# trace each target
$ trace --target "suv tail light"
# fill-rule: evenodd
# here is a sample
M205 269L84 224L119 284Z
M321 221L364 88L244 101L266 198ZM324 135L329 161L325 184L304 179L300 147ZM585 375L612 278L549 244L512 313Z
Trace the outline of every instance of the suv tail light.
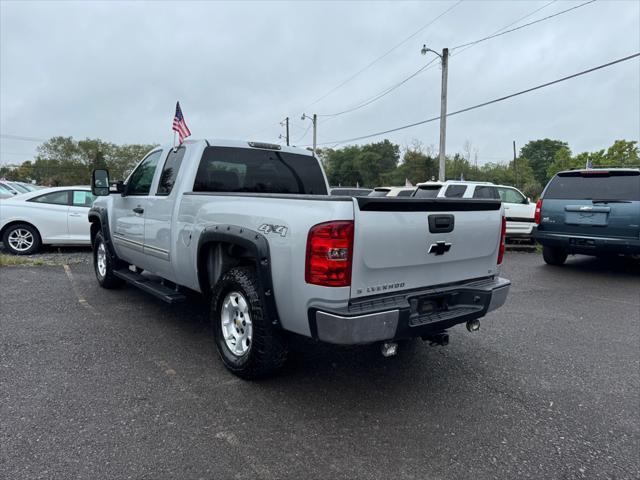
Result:
M541 197L537 202L536 205L534 217L534 221L536 225L540 225L541 219L541 211L543 200Z
M506 234L506 220L505 216L502 216L501 229L501 234L499 250L497 262L498 265L502 264L505 250Z
M307 242L305 273L305 282L312 284L333 287L339 287L350 286L351 282L354 225L353 221L334 221L316 225L310 229Z

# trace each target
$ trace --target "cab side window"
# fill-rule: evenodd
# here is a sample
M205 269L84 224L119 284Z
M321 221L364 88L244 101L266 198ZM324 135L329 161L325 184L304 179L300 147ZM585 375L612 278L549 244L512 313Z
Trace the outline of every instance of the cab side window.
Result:
M95 198L91 192L87 191L73 191L72 205L82 207L91 207Z
M498 200L501 198L498 191L496 187L490 186L476 186L473 195L473 199L494 199Z
M500 196L503 202L510 203L522 204L527 203L524 197L520 193L515 190L511 189L500 189Z
M149 195L151 186L157 165L162 153L162 150L158 150L148 155L138 166L131 175L127 184L126 191L126 195Z
M447 198L463 198L465 192L468 186L464 185L457 185L453 184L455 185L449 185L446 190L444 196Z
M65 190L46 194L28 200L29 202L33 202L49 204L62 205L69 205L69 191Z
M177 175L183 159L185 151L185 147L178 147L180 148L170 150L166 160L160 177L157 191L157 195L169 195L171 192L176 180Z

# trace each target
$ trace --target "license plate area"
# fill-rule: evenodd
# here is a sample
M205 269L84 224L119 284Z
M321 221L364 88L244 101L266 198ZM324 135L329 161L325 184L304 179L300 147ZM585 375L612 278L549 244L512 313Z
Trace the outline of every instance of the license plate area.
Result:
M607 226L607 214L602 212L567 212L565 219L566 224L582 225L597 226Z
M423 325L452 319L483 310L490 300L490 293L480 291L463 290L459 291L437 294L432 294L409 299L410 308L409 325L414 326Z
M596 246L596 242L594 239L574 238L570 238L569 241L570 246L577 247L591 247L595 248Z

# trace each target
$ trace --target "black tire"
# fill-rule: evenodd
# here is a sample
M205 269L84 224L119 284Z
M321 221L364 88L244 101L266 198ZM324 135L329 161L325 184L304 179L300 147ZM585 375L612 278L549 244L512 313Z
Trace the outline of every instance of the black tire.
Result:
M15 255L29 255L35 253L40 249L42 244L40 235L37 229L32 225L25 223L20 223L9 226L4 233L2 238L5 250ZM25 234L20 237L25 237L25 241L29 241L32 243L28 248L22 249L15 248L10 242L10 238L20 234L21 232Z
M274 325L262 303L259 284L254 267L235 267L226 272L212 289L210 315L216 346L221 359L227 369L237 376L248 380L265 376L278 370L285 362L287 354L287 345L283 334L278 327ZM232 352L225 339L222 330L222 312L225 300L233 291L241 294L246 302L250 316L252 331L251 341L246 352L240 355Z
M98 232L93 243L93 264L96 277L101 287L108 289L114 289L123 285L124 281L114 275L114 267L117 267L110 255L106 246L102 232ZM98 263L98 255L101 248L104 248L104 272L101 273Z
M556 247L550 247L545 245L543 248L543 258L546 263L550 265L559 266L564 264L566 260L568 255L566 251L560 248Z

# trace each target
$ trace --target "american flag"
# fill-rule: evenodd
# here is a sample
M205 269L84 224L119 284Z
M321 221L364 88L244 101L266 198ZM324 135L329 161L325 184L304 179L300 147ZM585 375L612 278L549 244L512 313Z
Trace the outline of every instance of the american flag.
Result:
M185 122L184 117L181 110L179 102L177 102L175 116L174 116L172 129L178 133L179 137L179 143L182 144L185 138L190 137L191 133Z

